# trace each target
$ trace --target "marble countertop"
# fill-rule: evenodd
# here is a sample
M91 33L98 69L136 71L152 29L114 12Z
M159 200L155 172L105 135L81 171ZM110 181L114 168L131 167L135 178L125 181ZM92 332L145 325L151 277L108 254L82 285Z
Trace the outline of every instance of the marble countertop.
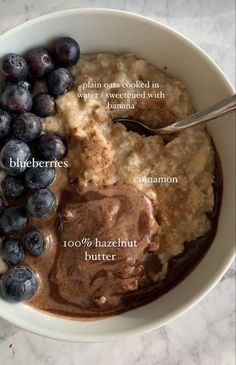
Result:
M234 290L235 268L234 264L216 287L203 301L185 315L159 330L149 334L113 343L89 344L74 344L46 339L26 332L0 319L0 364L13 365L23 365L27 363L37 365L72 365L89 364L106 365L111 363L115 365L215 365L233 365L235 361L235 307L234 302L235 294ZM128 10L151 17L171 26L194 41L208 53L222 69L233 84L235 79L234 55L234 47L235 9L233 0L173 0L50 0L0 0L0 33L27 19L49 12L61 9L80 7L107 7Z

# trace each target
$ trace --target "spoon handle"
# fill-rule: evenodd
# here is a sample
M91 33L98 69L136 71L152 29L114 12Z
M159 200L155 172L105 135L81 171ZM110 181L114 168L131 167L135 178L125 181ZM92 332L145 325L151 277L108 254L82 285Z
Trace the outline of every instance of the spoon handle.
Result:
M195 125L198 124L212 120L225 115L232 112L236 111L236 95L233 95L221 101L202 111L198 112L187 118L183 120L177 122L169 126L158 129L158 134L174 133L179 132L184 129Z

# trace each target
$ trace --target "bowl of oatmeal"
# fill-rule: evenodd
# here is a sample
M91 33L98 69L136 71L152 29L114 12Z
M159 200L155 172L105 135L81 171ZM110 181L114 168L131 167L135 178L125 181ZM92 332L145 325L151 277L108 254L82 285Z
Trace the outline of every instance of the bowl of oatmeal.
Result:
M167 125L232 94L233 90L226 78L210 58L187 39L170 29L149 19L125 12L111 10L81 9L46 15L7 32L0 37L1 56L13 51L22 54L35 47L45 46L50 49L55 39L67 35L79 42L81 55L77 63L68 68L73 78L73 87L55 98L56 112L41 119L43 136L55 135L66 144L66 155L56 161L56 176L48 188L55 198L55 205L49 214L41 216L33 211L28 199L27 223L16 239L23 243L26 232L35 227L45 235L46 251L38 256L27 254L20 264L30 268L38 279L37 290L25 301L10 304L4 297L0 300L0 315L11 322L33 332L53 338L75 341L100 341L120 338L148 331L161 326L180 315L197 303L220 279L231 263L234 255L233 162L234 128L233 117L228 116L206 126L192 127L172 137L142 135L113 122L114 117L131 116L155 127ZM3 243L10 230L6 216L1 212L0 221L1 236ZM44 81L38 81L36 87L39 92L47 92ZM1 263L2 279L9 268L3 259ZM1 175L1 182L7 177ZM4 165L1 174L5 174Z

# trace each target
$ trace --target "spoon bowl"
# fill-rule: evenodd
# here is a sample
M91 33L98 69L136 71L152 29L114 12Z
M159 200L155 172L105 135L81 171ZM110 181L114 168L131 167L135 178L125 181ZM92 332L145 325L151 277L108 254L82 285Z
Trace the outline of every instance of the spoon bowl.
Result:
M140 121L127 117L121 118L114 118L113 121L121 123L129 130L135 131L140 134L157 135L170 134L177 133L185 129L208 121L216 119L225 115L236 111L236 95L233 95L221 101L216 103L204 110L199 112L195 113L187 118L176 122L168 126L160 128L151 128L144 123Z

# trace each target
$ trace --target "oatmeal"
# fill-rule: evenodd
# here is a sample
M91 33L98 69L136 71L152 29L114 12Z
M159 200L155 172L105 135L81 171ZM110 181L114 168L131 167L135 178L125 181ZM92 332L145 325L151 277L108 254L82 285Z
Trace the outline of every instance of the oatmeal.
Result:
M78 182L79 189L83 189L92 183L99 187L117 184L130 184L135 186L152 201L157 219L160 225L155 241L159 243L158 256L162 260L165 273L169 258L182 252L184 242L189 242L206 233L210 227L210 221L206 215L213 209L214 201L214 196L212 184L214 180L214 153L209 135L203 126L186 129L166 144L162 136L153 136L145 137L131 131L128 132L124 126L112 122L113 116L123 116L125 111L111 111L106 108L106 101L102 97L95 99L82 99L78 97L84 82L112 83L152 80L158 82L166 95L165 100L144 100L141 104L134 99L137 104L134 110L129 110L128 115L143 120L151 126L156 127L167 125L171 122L184 118L193 112L189 96L183 83L168 76L143 60L138 60L131 55L117 56L105 54L81 56L80 64L73 69L76 81L75 90L58 99L59 116L49 118L45 122L45 129L57 132L69 138L70 147L67 158L70 166L70 179ZM167 184L139 183L139 176L163 176L176 177L179 183L171 185ZM96 90L103 95L104 89ZM140 92L134 89L129 92Z
M148 63L129 54L120 55L102 54L82 55L79 63L71 69L75 82L72 89L56 99L57 113L42 120L44 131L55 133L66 141L67 149L64 166L58 169L57 177L50 188L57 198L57 211L39 220L34 218L29 220L29 227L38 227L47 237L47 251L36 259L26 255L24 263L37 272L40 278L39 289L28 303L40 309L56 314L81 318L102 316L127 310L151 300L168 287L169 274L172 273L173 259L177 259L194 247L201 247L202 253L213 239L216 229L213 219L217 220L220 203L220 192L217 200L214 191L216 164L216 157L210 136L203 125L187 129L169 138L151 135L145 136L127 129L121 124L112 122L115 117L131 117L142 121L152 127L161 127L186 117L194 112L188 92L184 83L169 76Z

